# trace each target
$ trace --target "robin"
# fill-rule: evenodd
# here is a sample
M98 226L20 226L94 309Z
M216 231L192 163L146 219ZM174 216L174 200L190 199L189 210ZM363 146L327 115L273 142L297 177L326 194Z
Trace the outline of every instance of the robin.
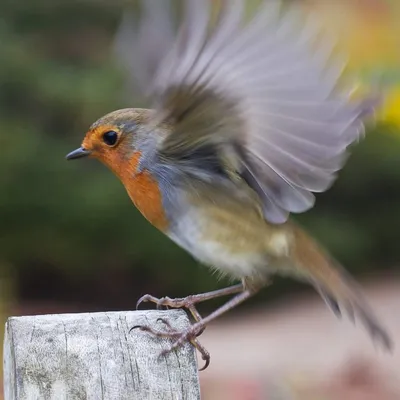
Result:
M353 101L350 92L338 84L344 65L329 63L333 49L318 36L311 23L301 23L296 14L281 12L277 2L264 1L249 23L244 20L245 1L237 0L221 1L217 14L211 12L212 0L187 0L182 24L176 35L171 27L168 3L146 0L134 52L133 71L153 103L152 109L128 108L114 111L102 117L89 128L80 148L68 154L67 159L94 157L109 167L122 182L133 202L147 220L205 265L241 283L221 290L174 299L167 297L159 299L147 294L137 302L149 301L161 306L189 309L196 322L184 332L173 331L168 325L163 333L144 326L139 328L157 335L176 339L167 352L189 341L196 346L208 366L211 357L196 339L210 322L249 298L270 283L275 273L311 283L338 317L344 311L353 319L357 316L366 327L370 335L386 349L392 349L392 341L368 305L355 281L305 231L289 218L290 214L304 212L314 205L314 193L327 190L344 164L348 146L359 139L364 131L364 119L374 111L376 104L374 97ZM196 308L197 303L226 295L235 295L224 305L203 319Z

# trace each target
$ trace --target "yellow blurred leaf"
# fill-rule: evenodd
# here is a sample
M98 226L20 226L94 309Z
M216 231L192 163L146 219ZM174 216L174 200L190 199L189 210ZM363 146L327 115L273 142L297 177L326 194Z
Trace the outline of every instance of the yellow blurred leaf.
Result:
M393 87L387 92L384 104L381 110L378 115L379 119L383 120L385 122L391 123L400 126L400 85L396 85L398 86Z

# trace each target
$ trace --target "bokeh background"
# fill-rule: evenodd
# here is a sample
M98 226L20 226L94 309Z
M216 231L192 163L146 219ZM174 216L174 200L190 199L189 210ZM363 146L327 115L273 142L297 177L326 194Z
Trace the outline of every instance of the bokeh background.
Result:
M136 2L75 0L31 1L2 0L0 21L0 286L2 326L9 315L118 310L133 309L136 301L143 294L178 296L211 290L226 285L147 223L132 205L119 181L98 162L87 160L66 163L64 155L78 146L88 126L101 115L117 108L143 104L134 90L127 94L126 81L115 47L122 16L127 9L138 12ZM349 70L366 90L376 82L387 85L386 99L378 114L378 124L354 150L351 158L332 189L318 196L314 210L295 218L320 240L363 284L368 298L396 339L400 343L400 245L400 2L396 0L291 0L318 17L322 26L338 37L340 50L349 53ZM252 399L313 400L400 399L400 359L397 351L391 357L377 353L362 329L335 319L311 288L287 279L277 279L274 285L208 328L201 340L212 353L211 367L200 375L204 399ZM220 303L214 302L200 308L206 314Z

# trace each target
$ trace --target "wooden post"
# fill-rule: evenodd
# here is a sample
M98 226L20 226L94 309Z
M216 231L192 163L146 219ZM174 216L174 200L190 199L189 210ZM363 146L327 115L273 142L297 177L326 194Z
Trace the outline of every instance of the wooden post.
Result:
M84 400L200 400L197 362L194 348L189 343L165 356L159 357L161 351L171 343L171 339L160 339L138 329L130 330L133 326L147 324L160 330L166 328L160 317L167 319L173 328L181 330L189 325L189 321L184 311L180 310L158 311L146 311L112 312L11 317L7 320L4 344L4 400Z

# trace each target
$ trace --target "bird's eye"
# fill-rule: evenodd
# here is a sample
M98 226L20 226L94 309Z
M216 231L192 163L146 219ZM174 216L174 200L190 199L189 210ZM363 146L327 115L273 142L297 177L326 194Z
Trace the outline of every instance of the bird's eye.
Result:
M103 141L109 146L113 146L117 142L118 136L117 132L113 131L108 131L103 134Z

